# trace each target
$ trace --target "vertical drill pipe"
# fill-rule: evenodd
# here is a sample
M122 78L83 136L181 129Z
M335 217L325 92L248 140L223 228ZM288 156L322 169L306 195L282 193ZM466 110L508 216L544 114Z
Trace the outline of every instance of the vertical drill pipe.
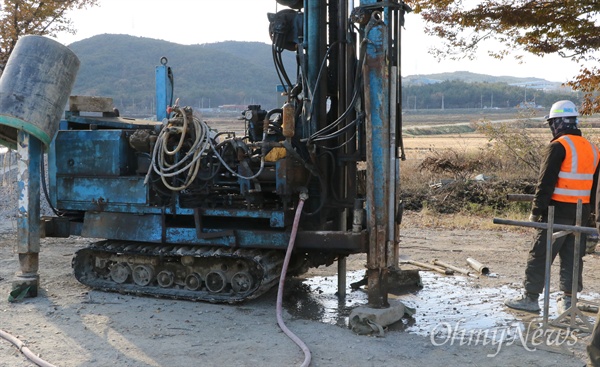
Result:
M331 62L336 62L337 66L332 72L337 90L337 97L335 106L337 111L337 116L342 115L345 110L349 107L347 102L348 92L346 80L353 78L348 78L348 71L347 56L348 48L345 40L348 27L348 10L345 0L338 0L335 4L336 9L333 12L334 3L332 3L330 11L330 24L336 24L336 26L332 31L332 41L336 41L337 52ZM355 186L355 182L349 179L349 164L346 160L336 171L337 177L331 177L338 182L338 190L344 202L348 202L348 199L357 196L351 186ZM346 298L346 290L347 260L347 256L338 256L338 275L338 297L340 300ZM348 207L340 212L339 223L339 228L342 232L347 230L348 216L354 213ZM342 151L347 155L353 144L345 144ZM341 138L345 141L353 137L350 131ZM348 116L345 123L352 121Z
M357 66L356 65L356 47L347 45L356 45L356 34L349 31L349 15L354 6L353 1L340 0L340 13L345 5L344 15L340 16L340 26L339 30L340 34L340 64L343 64L344 73L340 73L340 104L344 106L339 111L343 112L348 108L352 108L347 117L348 122L354 121L356 117L354 106L351 106L354 89L359 87L354 85ZM357 165L356 161L359 159L357 153L357 143L344 144L343 151L347 157L354 157L354 159L345 161L343 178L346 192L345 197L354 207L354 202L357 197L358 188L357 179ZM356 127L354 131L347 132L344 137L344 142L355 138L355 142L359 141L359 133L363 130Z
M337 283L338 291L338 298L343 300L346 296L346 285L347 263L347 256L340 256L338 259L338 285Z
M400 162L404 156L402 144L402 126L401 122L402 116L402 112L401 99L402 91L401 87L402 83L401 62L401 16L403 17L401 10L395 9L392 13L392 17L390 29L391 54L393 55L391 63L394 67L391 68L391 78L394 82L393 96L390 100L390 104L394 106L395 113L390 118L390 122L393 126L393 137L394 147L392 151L392 156L395 161L395 186L396 188L394 200L394 209L390 213L394 218L394 230L395 234L394 253L394 264L398 264L399 258L399 242L398 238L399 226L401 218L400 213L397 212L400 208L401 197L399 188L401 183L400 178L401 171Z
M389 138L390 142L390 165L391 181L389 184L388 217L388 238L387 261L387 265L392 268L397 269L398 267L399 256L397 236L397 229L395 212L397 207L397 188L399 184L399 174L398 161L396 158L396 124L389 123L390 134ZM396 78L390 78L390 102L396 101ZM397 111L395 103L390 103L390 121L395 121ZM392 72L388 75L395 75L395 67L392 67Z
M306 77L308 92L306 90L308 110L311 116L304 116L308 120L302 121L305 138L328 125L327 102L327 91L328 77L319 77L320 72L323 61L327 56L327 46L328 34L327 21L328 3L320 0L305 0L305 25L304 41L303 45L306 51ZM318 186L309 184L309 193L320 203L326 204L328 193L331 189L330 183L330 170L327 169L329 161L325 155L317 156L313 150L313 158L319 168ZM316 203L307 202L309 212L317 210ZM321 222L325 222L324 211L318 211L317 217Z
M316 92L312 97L311 103L313 112L312 116L308 116L310 128L309 135L321 128L327 126L326 113L326 99L321 97L326 93L327 87L327 78L318 78L318 76L322 61L326 54L326 23L326 2L318 0L305 0L305 26L304 45L307 51L307 80L310 91Z
M396 145L400 151L399 160L405 160L404 148L403 144L402 131L402 85L401 58L402 54L401 50L402 36L402 22L404 18L404 9L395 11L394 23L395 27L393 33L396 38L395 46L396 48L396 66L397 64L396 73L397 73L395 77L397 81L397 99L390 102L396 104L398 113L394 122L396 125Z
M549 293L551 272L552 252L553 234L554 216L554 206L549 206L548 211L548 217L547 222L548 226L547 231L547 235L545 267L545 273L544 296L544 303L543 328L546 329L548 324L549 300Z
M368 302L371 307L380 308L389 306L387 299L387 274L388 270L387 255L388 235L387 237L389 210L388 204L389 196L390 173L389 98L389 77L386 63L387 47L387 33L385 24L379 18L380 14L374 13L366 27L366 55L363 71L364 76L367 147L367 202L369 237L369 248L367 261L368 285Z

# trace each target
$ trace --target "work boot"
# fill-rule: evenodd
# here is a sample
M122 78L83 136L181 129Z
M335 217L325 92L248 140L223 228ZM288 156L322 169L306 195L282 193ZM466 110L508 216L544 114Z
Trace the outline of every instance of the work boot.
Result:
M572 300L571 296L563 295L557 299L557 310L559 315L561 315L571 307L571 304Z
M599 241L599 237L598 234L592 235L587 234L589 235L586 235L586 248L585 253L588 254L594 254L596 250L597 245Z
M515 309L520 310L531 312L539 312L540 308L538 302L539 295L529 293L525 293L520 296L513 299L509 299L505 300L504 304L508 307Z

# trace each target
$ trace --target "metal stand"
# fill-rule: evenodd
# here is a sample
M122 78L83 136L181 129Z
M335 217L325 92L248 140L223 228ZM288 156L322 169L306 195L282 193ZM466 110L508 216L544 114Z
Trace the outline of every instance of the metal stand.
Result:
M573 271L571 306L555 319L552 323L555 326L562 327L566 326L560 322L568 318L569 318L569 323L567 326L571 328L577 328L581 331L587 332L591 332L593 328L593 324L589 322L587 318L577 306L577 297L579 282L580 252L580 248L581 232L577 231L563 231L552 235L553 242L556 234L556 238L575 232L574 258ZM578 200L576 218L576 226L581 226L581 219L582 205L581 200ZM580 319L583 325L577 323L576 317Z
M574 226L558 224L554 224L554 206L548 208L548 223L516 221L494 218L492 223L499 224L514 225L542 229L546 229L548 234L547 236L545 270L544 301L543 329L548 329L549 297L550 280L552 257L552 245L556 239L574 233L575 235L574 259L572 289L573 293L571 306L555 319L552 323L552 326L565 327L564 323L560 322L569 317L570 323L566 326L585 332L592 332L593 325L577 307L577 292L579 284L580 250L581 233L590 234L597 234L596 228L581 227L582 203L580 199L577 204L576 225ZM583 325L577 323L577 317L578 315ZM558 229L559 232L554 233L554 229Z
M546 329L548 324L549 304L549 293L551 272L552 254L552 245L555 240L553 229L554 223L554 205L548 208L547 231L546 240L547 238L546 247L545 272L544 295L544 304L543 308L544 312L543 317L543 329Z

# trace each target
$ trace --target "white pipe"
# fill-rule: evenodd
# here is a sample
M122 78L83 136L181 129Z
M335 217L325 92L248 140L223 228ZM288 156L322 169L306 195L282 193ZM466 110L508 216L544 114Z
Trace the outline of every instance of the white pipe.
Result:
M18 348L18 350L22 353L31 361L37 365L41 367L57 367L50 363L43 360L37 356L26 347L24 345L20 340L8 333L0 329L0 337L8 341Z

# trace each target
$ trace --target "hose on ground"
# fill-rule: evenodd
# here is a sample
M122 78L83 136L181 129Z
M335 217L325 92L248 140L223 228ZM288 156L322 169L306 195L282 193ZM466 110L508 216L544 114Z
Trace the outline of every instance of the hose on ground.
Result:
M285 334L301 348L304 353L305 358L301 366L306 367L310 365L311 359L311 353L305 343L291 331L287 327L284 322L282 316L282 304L283 290L285 281L285 277L290 260L294 245L300 217L302 213L304 202L309 196L303 191L300 195L300 199L297 206L289 242L284 261L279 282L276 306L276 313L278 325Z
M8 341L18 348L18 350L22 353L31 361L37 365L41 367L57 367L49 362L43 360L34 354L31 350L24 346L24 343L19 340L19 339L4 331L0 329L0 337Z

